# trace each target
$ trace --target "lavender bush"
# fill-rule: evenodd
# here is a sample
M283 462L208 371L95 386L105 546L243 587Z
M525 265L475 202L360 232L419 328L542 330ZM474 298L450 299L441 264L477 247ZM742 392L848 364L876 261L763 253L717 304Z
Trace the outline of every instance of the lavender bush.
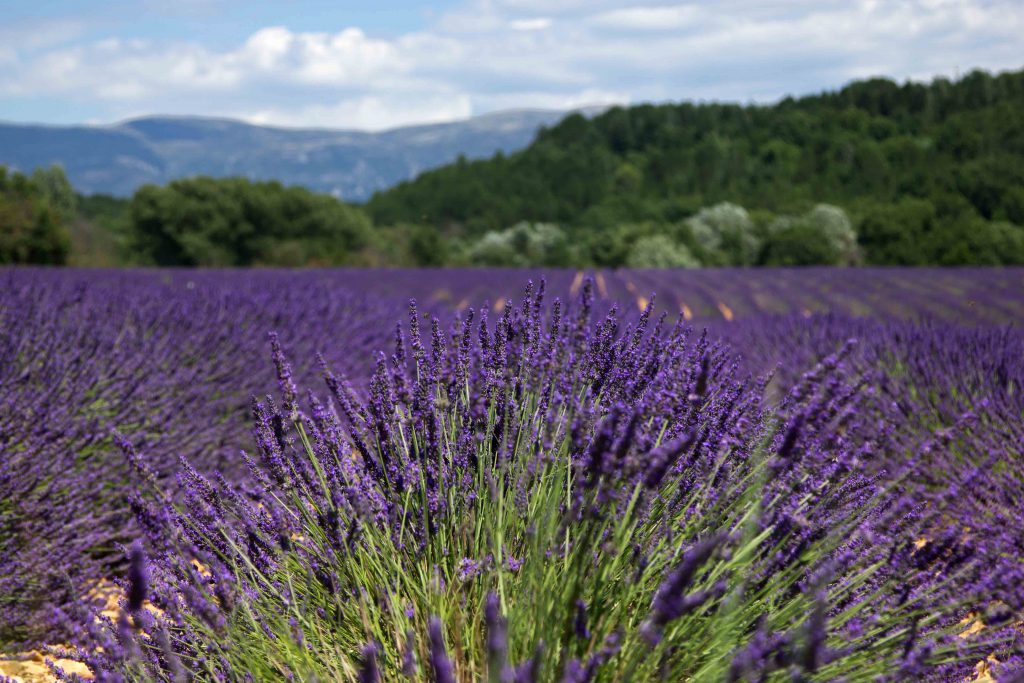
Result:
M408 327L398 332L393 354L380 356L364 391L323 362L326 393L300 393L280 337L270 337L280 394L251 402L255 451L242 457L250 476L233 478L181 461L176 495L169 492L145 446L117 437L139 484L130 501L153 560L134 548L121 619L95 622L67 610L81 657L101 680L434 680L438 681L791 680L962 680L986 656L1008 681L1019 663L1021 595L1020 519L1007 502L1020 465L1003 450L932 477L935 455L969 432L970 415L958 414L953 428L918 419L903 427L893 417L917 405L945 405L916 393L895 407L879 363L919 379L929 374L876 348L844 342L805 373L784 378L776 398L742 369L755 362L679 322L596 310L588 283L574 308L544 303L542 287L488 321L490 308L466 311L449 325L411 307ZM994 503L971 507L958 495L935 495L937 483L993 493Z

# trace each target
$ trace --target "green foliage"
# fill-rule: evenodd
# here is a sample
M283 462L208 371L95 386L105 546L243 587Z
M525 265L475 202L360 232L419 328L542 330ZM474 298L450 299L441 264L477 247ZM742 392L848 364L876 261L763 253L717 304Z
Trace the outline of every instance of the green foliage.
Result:
M703 262L708 265L753 265L756 261L761 247L760 240L754 231L754 224L746 210L742 207L728 202L725 202L703 209L686 221L686 226L698 246Z
M932 238L932 246L934 250L931 261L940 265L955 265L966 263L981 265L1017 265L1024 264L1024 228L1004 222L988 222L978 219L961 224L948 226Z
M837 92L786 100L771 106L684 103L613 108L590 120L576 114L540 134L531 146L514 155L448 165L374 196L366 207L377 223L412 219L446 230L456 227L475 238L521 220L558 223L587 247L578 265L622 266L638 233L621 227L652 222L659 233L673 233L675 224L705 206L681 238L705 265L755 264L761 251L760 231L748 228L720 231L706 221L707 213L728 200L778 215L799 215L818 202L843 207L866 226L857 245L850 241L853 222L834 219L838 214L811 216L842 245L808 246L799 257L781 244L815 231L806 225L773 237L772 253L792 252L784 261L824 257L839 263L990 263L993 256L977 242L985 236L1012 245L1014 233L1003 227L980 228L978 221L1024 223L1024 71L992 75L978 71L954 83L940 78L928 85L876 79L853 83ZM922 241L903 235L891 221L920 227L922 219L939 227L925 231Z
M414 265L437 267L447 265L452 257L449 248L449 242L436 230L427 226L417 225L408 227L409 243L409 249Z
M61 194L60 178L66 180L62 170L56 167L44 172L38 172L30 178L20 173L8 174L7 169L0 166L0 264L63 264L67 262L71 244L62 203L67 197Z
M687 247L674 241L666 235L653 235L637 239L626 258L626 265L631 268L695 268L700 266L700 262L695 258Z
M489 232L469 248L468 258L473 265L506 267L545 266L569 266L572 262L568 240L565 232L556 225L543 223L530 223L523 221L505 230Z
M612 108L591 120L576 113L541 133L525 151L478 161L462 159L374 196L365 208L376 229L361 210L306 190L237 179L194 178L140 189L130 203L109 197L76 197L60 167L5 177L0 207L0 261L9 262L230 266L234 265L519 266L623 267L632 263L719 266L778 264L997 265L1024 263L1018 240L1024 223L1024 71L992 75L977 70L956 82L940 78L927 85L876 79L852 83L840 90L766 106L686 103ZM674 248L656 257L650 246L672 242Z
M329 196L294 187L287 188L276 182L252 182L239 178L219 179L198 177L173 182L164 188L148 184L137 191L131 202L131 243L133 251L141 261L164 265L225 266L266 265L289 266L346 264L352 260L354 252L366 245L371 233L369 222L361 212Z
M764 265L777 266L800 266L824 264L832 265L838 263L841 255L835 244L831 243L813 223L807 221L782 219L773 229L765 244L763 259Z
M69 220L75 216L77 209L77 196L62 167L58 165L37 168L31 175L31 180L42 196L53 208L63 220Z
M860 254L856 234L846 213L838 207L820 203L801 217L781 217L769 224L762 259L766 265L787 266L814 265L854 265L860 262Z
M928 255L921 249L926 235L932 232L937 220L935 207L931 202L922 199L906 198L895 204L881 205L871 205L864 214L858 226L858 240L864 251L868 263L872 265L924 265L928 263Z

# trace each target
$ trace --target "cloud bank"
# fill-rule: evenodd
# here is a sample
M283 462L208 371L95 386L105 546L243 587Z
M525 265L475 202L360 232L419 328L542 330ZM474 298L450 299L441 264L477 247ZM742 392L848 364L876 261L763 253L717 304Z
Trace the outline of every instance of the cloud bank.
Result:
M579 0L473 0L435 16L420 29L391 36L376 36L357 26L339 25L320 32L291 30L287 25L266 26L231 45L213 45L198 39L168 40L122 35L85 39L67 19L28 33L0 29L0 101L17 104L17 109L0 107L0 118L12 111L38 111L54 120L114 119L152 113L234 116L263 124L381 129L410 123L448 121L499 109L527 107L564 108L582 105L689 99L704 100L763 101L835 87L849 80L874 75L918 79L954 74L978 67L995 70L1022 67L1020 35L1024 35L1024 5L1017 0L865 0L679 2Z

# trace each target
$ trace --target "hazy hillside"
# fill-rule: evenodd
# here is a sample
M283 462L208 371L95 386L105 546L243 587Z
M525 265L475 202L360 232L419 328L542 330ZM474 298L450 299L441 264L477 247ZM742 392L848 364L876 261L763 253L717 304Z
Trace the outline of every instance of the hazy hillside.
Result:
M543 110L518 110L485 115L454 123L405 127L376 133L317 129L291 129L256 126L229 119L178 117L146 117L110 126L74 126L64 127L0 123L0 163L25 172L55 163L63 165L74 187L83 194L102 193L125 197L144 183L162 183L190 175L241 176L253 179L271 179L331 194L347 200L362 201L377 191L463 156L470 158L488 157L498 151L508 153L528 145L540 127L555 124L566 112Z

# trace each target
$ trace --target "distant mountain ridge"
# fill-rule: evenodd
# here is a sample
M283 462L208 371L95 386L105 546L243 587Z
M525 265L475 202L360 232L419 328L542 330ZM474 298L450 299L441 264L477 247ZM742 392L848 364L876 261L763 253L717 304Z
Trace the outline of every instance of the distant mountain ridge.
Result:
M487 158L498 152L509 153L527 147L541 127L553 125L570 112L526 109L491 113L456 122L410 126L376 132L268 127L222 118L153 116L129 120L108 126L60 126L0 123L0 163L25 172L56 163L63 165L74 187L84 194L102 193L126 197L144 183L165 183L173 179L195 175L238 176L302 186L356 202L369 198L375 192L412 178L423 171L450 163L462 155L469 159ZM591 115L602 110L596 107L578 111Z

